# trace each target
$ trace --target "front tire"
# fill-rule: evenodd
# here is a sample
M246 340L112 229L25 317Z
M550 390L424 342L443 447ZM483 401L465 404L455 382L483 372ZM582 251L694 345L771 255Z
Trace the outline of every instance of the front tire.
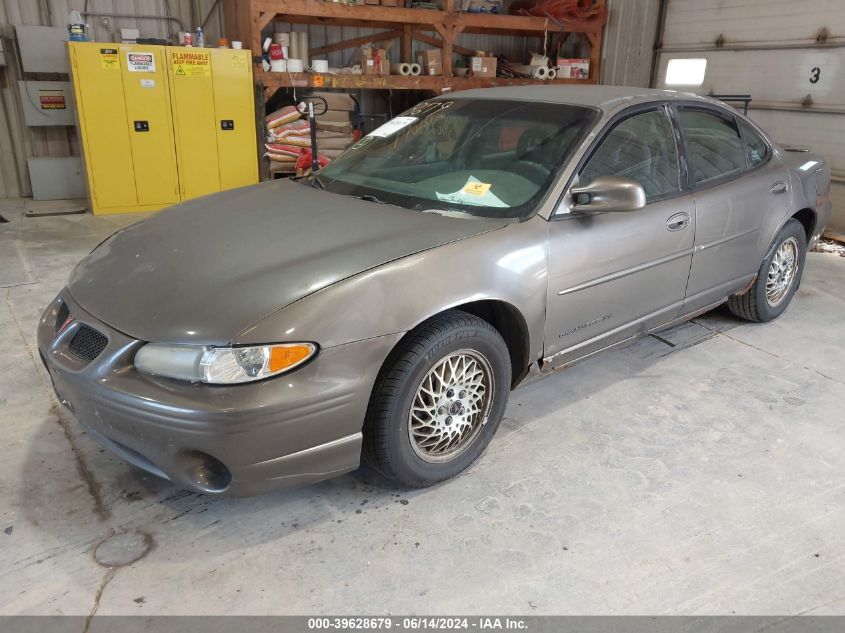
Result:
M799 285L804 266L806 254L806 235L802 224L794 219L789 219L776 238L769 254L762 263L754 283L749 290L740 295L733 295L728 300L728 308L735 315L746 320L756 322L765 322L776 318L787 308Z
M364 425L364 460L387 479L408 487L426 487L455 476L472 464L482 453L497 430L508 400L511 378L510 356L503 339L492 325L476 316L457 310L450 310L429 320L411 332L390 355L376 381Z

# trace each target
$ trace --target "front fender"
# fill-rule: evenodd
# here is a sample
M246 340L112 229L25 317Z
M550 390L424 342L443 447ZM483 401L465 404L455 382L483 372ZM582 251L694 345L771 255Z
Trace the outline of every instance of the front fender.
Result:
M325 288L279 310L246 329L233 341L238 344L253 344L290 341L312 341L326 348L371 338L405 332L430 317L449 308L470 302L489 299L503 301L517 309L524 319L528 332L530 358L539 358L542 352L547 284L548 250L548 224L543 218L535 217L525 222L510 224L502 228L405 257L353 276Z

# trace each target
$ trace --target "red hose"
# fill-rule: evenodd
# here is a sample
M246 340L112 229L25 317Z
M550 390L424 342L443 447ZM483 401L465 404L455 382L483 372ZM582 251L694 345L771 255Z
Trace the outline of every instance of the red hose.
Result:
M530 15L540 17L548 17L562 22L589 23L598 22L603 24L606 20L607 13L604 1L596 4L591 0L517 0L510 5L509 12L515 14Z

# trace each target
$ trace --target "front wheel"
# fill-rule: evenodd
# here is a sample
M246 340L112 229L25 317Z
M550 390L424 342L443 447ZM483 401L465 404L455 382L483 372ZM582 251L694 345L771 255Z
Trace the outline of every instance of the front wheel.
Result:
M377 380L371 399L364 428L364 459L388 479L409 487L425 487L457 475L478 458L494 435L503 415L508 399L511 377L510 357L506 346L496 329L486 321L462 311L450 310L424 323L409 334L389 357Z
M728 307L733 314L746 320L757 322L764 322L774 319L786 309L798 287L803 270L806 253L806 235L803 227L796 219L790 219L781 230L774 242L773 247L762 263L754 283L749 290L740 295L734 295L728 299Z

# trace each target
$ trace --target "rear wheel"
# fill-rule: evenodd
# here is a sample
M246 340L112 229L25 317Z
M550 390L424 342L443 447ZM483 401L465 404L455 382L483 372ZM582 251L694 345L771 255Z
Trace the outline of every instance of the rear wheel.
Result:
M371 399L364 430L364 459L387 478L410 487L425 487L457 475L477 459L495 434L507 404L511 374L509 352L499 333L486 321L462 311L450 310L428 321L409 334L391 355L377 380Z
M750 289L743 294L730 297L727 305L731 312L739 317L750 321L763 322L774 319L786 309L799 285L804 266L806 251L806 235L803 227L796 219L790 219L784 226L777 237L769 254L762 263L754 283Z

